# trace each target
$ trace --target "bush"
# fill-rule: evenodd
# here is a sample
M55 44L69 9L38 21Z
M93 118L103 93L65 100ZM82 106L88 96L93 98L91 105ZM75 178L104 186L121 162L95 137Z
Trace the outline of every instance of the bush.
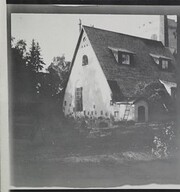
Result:
M176 144L175 139L176 141L175 129L176 127L174 122L169 122L171 123L165 123L163 127L160 129L160 133L159 134L154 136L152 151L152 154L158 157L158 158L167 157L169 156L172 151L172 150L176 148Z
M103 121L99 123L99 128L103 128L108 127L108 123Z

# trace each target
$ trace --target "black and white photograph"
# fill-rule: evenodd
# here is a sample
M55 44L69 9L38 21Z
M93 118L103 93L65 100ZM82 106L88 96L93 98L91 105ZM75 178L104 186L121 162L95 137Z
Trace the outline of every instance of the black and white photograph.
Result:
M51 9L37 9L36 5L30 9L19 9L22 11L13 11L13 5L8 5L7 27L8 35L8 58L9 114L10 184L11 188L40 188L44 187L51 188L108 188L128 186L148 186L152 184L162 185L180 185L179 155L178 104L178 85L178 43L180 24L180 19L178 15L158 12L154 14L137 12L120 12L112 13L90 11L86 13L81 6L80 12L66 11L63 6L56 6L55 12Z

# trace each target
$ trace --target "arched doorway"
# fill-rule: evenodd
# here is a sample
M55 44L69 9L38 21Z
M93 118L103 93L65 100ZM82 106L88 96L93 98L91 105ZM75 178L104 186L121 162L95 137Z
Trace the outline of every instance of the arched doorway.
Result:
M139 106L138 109L138 121L143 122L145 121L145 107L143 106Z

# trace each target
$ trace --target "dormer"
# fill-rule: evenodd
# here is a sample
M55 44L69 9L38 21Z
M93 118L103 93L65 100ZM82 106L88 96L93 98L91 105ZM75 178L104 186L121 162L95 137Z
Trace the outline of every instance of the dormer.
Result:
M150 55L153 59L156 64L160 70L165 71L171 71L172 69L172 62L171 64L172 59L168 57L162 56L163 55L150 54Z
M129 66L127 65L132 66L133 64L133 57L135 53L131 51L124 49L120 48L108 47L112 52L116 61L118 65L125 65Z

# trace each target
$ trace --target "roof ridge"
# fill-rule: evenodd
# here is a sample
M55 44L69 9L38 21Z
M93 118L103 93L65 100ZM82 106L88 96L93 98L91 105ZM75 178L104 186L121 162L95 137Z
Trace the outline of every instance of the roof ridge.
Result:
M127 36L129 37L136 38L144 40L152 41L153 42L157 42L162 44L162 42L160 41L155 40L151 39L149 39L145 38L132 35L127 34L114 31L112 31L104 29L93 27L85 25L82 25L83 29L85 26L85 28L89 28L103 31L114 33Z

